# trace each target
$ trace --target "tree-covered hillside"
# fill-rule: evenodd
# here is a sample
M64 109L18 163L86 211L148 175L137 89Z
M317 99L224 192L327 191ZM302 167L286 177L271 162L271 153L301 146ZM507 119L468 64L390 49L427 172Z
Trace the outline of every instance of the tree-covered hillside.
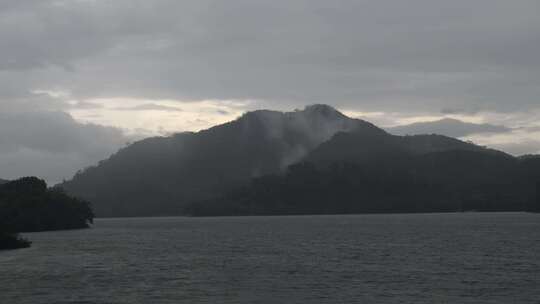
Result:
M225 200L231 206L249 200L264 212L301 213L312 212L362 212L477 210L523 210L525 204L529 204L535 190L527 176L537 174L538 170L522 164L535 162L536 157L519 159L504 153L441 135L394 136L367 122L350 118L326 105L314 105L298 111L285 113L265 110L250 112L231 122L195 133L184 133L166 137L149 138L130 145L96 166L82 171L71 180L60 185L69 193L92 202L98 216L148 216L196 213L213 203L216 208L229 208L216 205ZM284 173L287 167L299 163L313 164L316 170L302 175ZM310 203L310 194L320 203L316 208ZM272 195L268 196L261 194L260 189L271 189ZM488 207L479 202L491 200ZM398 200L410 202L398 204ZM240 199L234 203L232 197Z
M0 185L0 230L10 232L28 232L67 229L87 228L93 220L93 213L88 202L71 197L67 195L60 189L56 188L48 189L44 181L34 177L26 177Z
M181 214L185 205L192 201L215 197L224 193L233 187L245 184L253 177L280 172L289 165L299 160L316 147L340 131L349 131L361 129L365 132L382 135L387 133L368 122L349 118L329 106L321 105L314 105L299 111L285 113L265 110L250 112L231 122L195 133L182 133L167 137L149 138L130 145L96 166L82 171L71 180L61 185L68 193L92 201L97 216L148 216Z
M534 158L518 159L497 151L489 150L448 138L437 136L402 137L390 136L382 138L349 133L337 135L311 152L303 162L290 166L285 173L253 179L250 185L238 188L219 198L191 203L186 209L186 213L193 215L243 215L298 214L371 213L418 212L493 211L536 211L539 205L537 191L540 179L540 161ZM440 149L450 143L456 149Z

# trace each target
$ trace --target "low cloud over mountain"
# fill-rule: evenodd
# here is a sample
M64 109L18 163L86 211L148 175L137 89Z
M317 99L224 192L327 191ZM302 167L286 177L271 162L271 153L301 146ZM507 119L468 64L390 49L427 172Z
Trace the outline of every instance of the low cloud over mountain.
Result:
M328 105L314 105L292 112L283 112L264 110L249 112L230 122L197 132L182 133L164 137L147 138L124 148L96 166L83 171L62 185L69 193L93 202L97 214L101 216L140 216L181 214L187 203L219 196L233 187L244 185L252 178L281 173L290 165L305 161L314 161L318 163L332 163L336 161L353 162L373 165L377 162L383 172L392 166L390 160L402 160L408 157L441 153L458 150L463 152L497 157L506 160L514 159L507 154L441 135L431 135L406 137L394 136L368 122L348 117Z
M391 133L397 135L437 134L453 137L465 137L473 134L488 133L505 133L511 131L511 129L504 126L488 124L479 124L464 122L456 119L446 118L440 120L428 122L421 122L388 128L386 130Z

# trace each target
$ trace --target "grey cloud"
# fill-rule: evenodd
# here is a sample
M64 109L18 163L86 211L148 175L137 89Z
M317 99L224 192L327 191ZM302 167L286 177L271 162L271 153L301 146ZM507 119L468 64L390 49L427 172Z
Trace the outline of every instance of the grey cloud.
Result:
M148 104L143 104L135 106L129 107L119 107L113 108L114 110L123 111L156 111L175 112L179 112L183 111L183 110L177 107L171 106L167 106L158 104L150 103L146 103Z
M430 122L421 122L389 128L387 128L387 131L393 134L398 135L434 134L439 134L454 137L463 137L474 134L487 133L505 133L513 130L504 126L485 124L477 124L464 122L459 120L446 118L441 120Z
M505 1L501 0L451 1L356 1L296 0L288 1L208 0L186 1L61 1L44 1L3 10L0 37L3 41L1 66L10 70L31 69L33 75L29 85L48 84L68 88L76 97L123 96L187 99L257 99L275 108L318 102L331 103L335 106L368 110L415 111L419 109L437 111L442 108L485 109L496 111L516 111L538 106L540 67L536 54L540 53L540 21L537 17L540 4L532 0Z
M45 112L6 113L0 113L0 175L4 178L15 178L22 175L36 175L44 178L51 182L57 182L64 178L69 178L78 170L94 164L98 161L107 157L130 140L119 129L89 124L82 124L75 121L68 114L60 112Z
M464 114L473 115L478 113L479 111L479 109L469 108L470 109L458 108L444 108L439 112L442 114Z
M528 140L520 142L512 143L497 144L493 145L494 148L499 149L506 152L516 156L531 154L540 154L540 141L536 140Z
M103 108L104 106L100 104L84 101L79 101L72 105L72 108L81 109L96 109Z

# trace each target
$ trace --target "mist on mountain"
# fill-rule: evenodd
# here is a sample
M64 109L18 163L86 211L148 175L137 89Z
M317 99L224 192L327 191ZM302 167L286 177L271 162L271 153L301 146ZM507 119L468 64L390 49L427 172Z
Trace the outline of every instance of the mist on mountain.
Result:
M252 178L281 171L289 165L301 159L310 151L339 131L347 132L360 129L375 134L386 134L386 132L367 122L349 118L329 106L323 105L312 105L302 110L286 113L264 110L249 112L231 122L195 133L181 133L166 137L149 138L135 143L119 151L96 166L82 170L71 180L61 185L68 192L92 202L98 216L165 215L182 213L183 206L190 201L213 197L222 193L231 187L243 184Z
M238 189L244 189L255 181L277 179L281 183L300 184L297 180L287 178L287 172L297 164L306 163L315 165L317 176L325 179L333 174L328 168L353 164L347 171L346 183L356 185L361 175L366 177L359 190L372 183L374 190L390 183L405 191L395 198L407 200L417 197L426 189L440 189L431 196L422 196L425 201L436 199L446 201L448 195L455 197L473 192L473 183L479 183L486 189L494 186L491 179L500 177L503 184L512 183L514 177L521 181L521 175L503 175L500 170L506 169L520 173L520 161L507 154L441 135L394 136L366 121L349 118L328 105L314 105L292 112L282 112L263 110L249 112L233 121L198 132L181 133L166 137L156 137L143 140L122 149L97 165L81 171L71 180L60 185L70 194L91 201L98 216L149 216L194 213L194 204L205 204L199 202L219 201ZM280 197L276 202L257 195L256 199L279 205L298 196L295 191L321 194L319 200L342 188L325 187L311 189L316 183L302 190L298 188L292 192L280 191L281 187L268 186L275 191L291 194L286 198ZM373 205L382 200L387 193L381 190L369 196ZM530 190L515 206L520 209L530 202ZM319 204L318 212L331 212L335 200L329 200L324 208ZM316 212L313 208L291 208L295 213ZM362 211L362 201L354 200L359 204L346 210ZM453 206L442 210L460 210L455 205L459 198L452 201ZM399 210L433 210L426 207L417 209L403 208ZM355 196L351 194L344 202L352 203ZM343 193L355 193L352 189L343 189ZM431 183L433 187L424 188L425 183ZM463 186L446 188L446 184ZM493 194L483 191L484 198ZM311 204L306 196L303 204ZM382 183L375 188L375 181ZM319 193L325 188L328 193ZM410 184L417 179L418 184Z

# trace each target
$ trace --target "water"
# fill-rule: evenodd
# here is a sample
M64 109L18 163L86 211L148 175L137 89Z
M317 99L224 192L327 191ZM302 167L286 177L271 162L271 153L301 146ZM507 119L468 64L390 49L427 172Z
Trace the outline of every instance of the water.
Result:
M520 213L467 213L461 214L322 216L210 218L165 218L99 219L93 229L26 234L34 243L31 249L0 252L0 303L216 303L512 303L540 303L540 215Z

